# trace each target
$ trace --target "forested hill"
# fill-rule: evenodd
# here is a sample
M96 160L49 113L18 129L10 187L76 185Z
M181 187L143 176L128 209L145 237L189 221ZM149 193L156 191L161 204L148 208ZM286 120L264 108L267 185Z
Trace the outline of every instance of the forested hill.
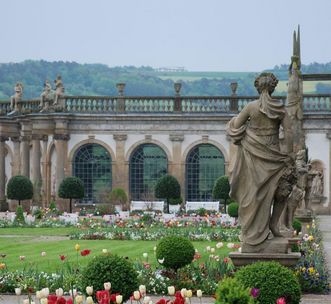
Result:
M182 81L181 95L231 95L230 82L238 81L238 95L255 95L256 91L253 85L257 72L191 72L187 71L175 72L161 72L149 67L138 67L129 66L112 68L102 64L80 64L73 62L65 62L61 61L53 62L28 60L20 63L8 63L0 64L0 100L7 99L14 94L14 85L18 80L24 84L24 98L34 98L39 97L43 89L43 83L47 78L52 83L58 74L62 76L66 95L117 95L116 82L126 82L125 95L134 95L147 96L156 95L160 96L169 95L174 95L173 85L175 81ZM277 93L282 94L286 93L287 71L288 66L282 65L270 70L281 79ZM303 73L331 73L331 62L326 64L312 64L302 67ZM331 92L331 83L309 83L308 92Z

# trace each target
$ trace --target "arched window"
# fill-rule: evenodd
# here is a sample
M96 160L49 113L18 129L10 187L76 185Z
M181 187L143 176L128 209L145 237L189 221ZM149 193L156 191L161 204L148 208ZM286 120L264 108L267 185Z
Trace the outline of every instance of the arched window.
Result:
M87 144L80 147L76 152L73 159L73 175L80 178L83 181L85 189L85 196L82 202L87 203L98 203L99 195L106 191L111 191L112 179L112 165L111 167L112 160L110 155L105 148L98 144Z
M148 200L154 198L154 188L156 183L158 179L167 173L167 168L168 164L167 157L164 151L158 146L154 144L143 144L138 147L132 154L130 161L130 192L132 200Z
M214 146L210 144L201 144L194 147L189 153L186 160L186 201L208 201L212 200L212 191L215 181L218 177L223 176L225 171L224 162L224 157L222 153Z

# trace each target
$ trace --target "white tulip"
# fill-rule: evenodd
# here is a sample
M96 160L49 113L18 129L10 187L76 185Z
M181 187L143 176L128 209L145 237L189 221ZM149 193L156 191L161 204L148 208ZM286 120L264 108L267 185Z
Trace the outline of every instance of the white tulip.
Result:
M61 288L58 289L57 288L55 292L57 297L62 297L64 293L63 289Z
M139 288L139 292L143 295L147 294L146 293L146 286L144 285L140 285Z
M116 302L117 304L121 304L123 300L123 296L121 295L117 295L116 298Z
M94 299L90 296L86 298L86 304L94 304L93 300Z
M77 289L72 289L74 290L70 290L69 293L71 297L74 296L78 295L77 294Z
M210 250L211 253L215 253L215 248L212 247Z
M104 285L104 289L109 291L111 288L111 283L109 282L105 282Z
M45 298L47 298L49 295L49 288L43 288L41 291Z
M187 294L187 290L188 289L185 288L181 289L181 294L183 298L185 298Z
M172 296L175 294L175 287L173 286L168 286L168 293L171 297Z
M93 293L93 286L87 286L86 288L86 292L88 295L92 295Z
M104 254L108 253L108 250L106 249L102 249L102 253Z
M141 295L139 291L134 291L133 296L136 301L140 300L141 296Z
M161 264L163 264L165 259L164 258L162 259L158 259L158 262Z
M218 242L216 245L216 246L218 249L223 247L225 245L221 242Z
M43 292L39 291L36 291L36 298L40 300L42 297L43 299Z
M143 303L144 304L149 304L151 300L151 297L147 296L145 298L144 296Z
M83 297L81 295L77 295L75 298L75 303L79 304L83 303Z
M46 252L42 251L44 252L41 252L41 256L44 257L46 256Z
M48 299L47 298L43 298L40 300L40 304L48 304Z
M198 289L200 290L197 290L197 297L200 298L202 297L202 290Z
M208 253L211 249L211 247L209 246L208 247L207 245L206 250Z
M146 258L148 257L148 253L144 252L146 253L143 253L143 257Z
M18 296L20 296L22 291L21 288L15 288L15 294Z

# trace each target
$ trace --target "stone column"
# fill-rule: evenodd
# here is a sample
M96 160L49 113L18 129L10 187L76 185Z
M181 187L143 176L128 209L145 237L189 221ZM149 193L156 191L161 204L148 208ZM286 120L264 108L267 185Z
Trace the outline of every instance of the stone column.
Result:
M31 163L32 167L31 174L31 178L34 188L33 197L33 201L36 205L41 203L41 198L40 193L42 181L41 176L41 147L40 145L41 135L37 134L32 134L32 158Z
M116 142L116 157L115 164L112 171L113 180L112 182L113 188L117 188L117 187L121 188L126 191L129 197L129 165L127 161L125 159L125 142L127 139L127 134L114 134L113 137Z
M56 134L54 135L56 154L56 193L58 193L59 186L65 176L66 156L66 141L68 141L70 137L68 134Z
M22 175L27 177L30 178L30 136L26 135L22 135L24 136L21 136L21 173Z
M5 189L6 184L5 165L5 158L6 154L5 147L5 143L8 139L8 137L4 136L0 136L0 211L4 211L8 210L8 206L6 202Z
M169 174L175 177L178 181L180 185L181 189L181 195L184 201L185 197L185 179L184 175L185 163L182 162L182 143L184 139L184 135L182 134L171 134L170 133L169 138L172 142L172 148L173 160L169 165Z
M42 147L41 166L42 188L41 190L42 202L43 206L46 207L47 205L47 187L48 183L47 168L48 164L47 163L47 153L48 141L48 137L47 135L43 135L41 139L42 139Z
M11 141L13 142L13 151L12 170L12 176L20 175L21 169L20 171L21 162L20 143L20 139L17 135L17 137L11 137Z

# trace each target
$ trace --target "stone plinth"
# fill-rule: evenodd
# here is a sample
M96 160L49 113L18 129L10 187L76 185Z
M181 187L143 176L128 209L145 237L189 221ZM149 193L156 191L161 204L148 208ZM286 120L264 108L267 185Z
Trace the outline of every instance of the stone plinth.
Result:
M313 218L312 214L301 214L294 216L302 223L302 227L301 229L302 235L307 234L308 231L307 226L307 225L311 225Z
M229 255L234 265L237 267L245 266L259 261L274 261L278 262L282 265L288 267L295 266L302 255L299 253L282 253L284 254L276 253L247 253L235 252L231 252Z

